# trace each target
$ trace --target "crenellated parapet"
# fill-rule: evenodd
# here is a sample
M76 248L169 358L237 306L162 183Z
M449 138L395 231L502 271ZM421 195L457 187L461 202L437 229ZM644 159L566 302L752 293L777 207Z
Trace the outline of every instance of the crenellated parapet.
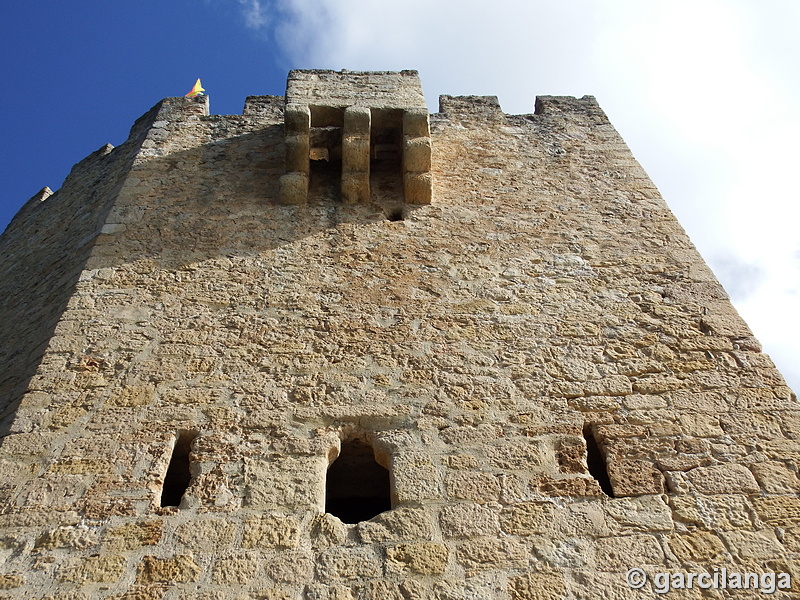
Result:
M372 172L396 171L401 176L404 202L411 204L429 204L431 199L431 182L430 167L431 147L428 114L417 71L385 72L366 72L307 70L290 71L287 83L285 117L285 148L286 174L281 178L280 197L283 204L301 204L306 203L313 164L318 161L340 165L341 173L340 180L341 200L346 203L364 203L370 200Z

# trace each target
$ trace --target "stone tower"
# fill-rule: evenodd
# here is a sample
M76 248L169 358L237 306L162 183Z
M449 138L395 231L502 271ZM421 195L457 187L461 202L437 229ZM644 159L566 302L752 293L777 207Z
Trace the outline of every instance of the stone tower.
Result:
M440 97L439 113L428 115L417 73L292 71L285 96L249 96L241 116L208 115L208 98L166 98L135 123L125 144L105 147L78 163L56 194L46 189L27 202L0 239L0 436L0 599L530 600L651 597L668 583L678 598L763 598L771 583L781 598L800 565L800 411L796 400L593 97L538 97L533 115L504 115L494 97Z

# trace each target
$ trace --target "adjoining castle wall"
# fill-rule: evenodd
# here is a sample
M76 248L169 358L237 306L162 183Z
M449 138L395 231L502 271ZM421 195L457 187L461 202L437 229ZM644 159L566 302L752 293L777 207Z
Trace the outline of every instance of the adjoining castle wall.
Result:
M625 583L626 570L639 566L649 573L709 569L786 572L800 577L800 481L797 476L800 412L795 398L593 98L539 97L533 115L505 115L493 97L443 97L431 121L433 197L429 205L405 206L399 219L378 202L340 203L336 175L318 172L305 205L279 205L277 184L284 171L284 118L276 97L251 97L242 116L208 116L204 100L168 99L160 104L129 164L101 203L102 233L92 240L57 326L0 450L0 598L292 599L529 600L548 598L640 598ZM351 525L326 512L326 468L348 446L373 450L378 465L389 469L391 510ZM178 507L162 506L162 490L177 440L191 441L191 481Z
M69 300L96 237L100 232L122 180L127 174L132 161L156 115L156 107L139 119L132 129L128 141L117 149L107 144L74 166L60 190L54 194L46 187L27 202L8 226L0 239L0 338L0 363L3 367L0 377L0 437L7 432L20 399L37 369L56 325Z

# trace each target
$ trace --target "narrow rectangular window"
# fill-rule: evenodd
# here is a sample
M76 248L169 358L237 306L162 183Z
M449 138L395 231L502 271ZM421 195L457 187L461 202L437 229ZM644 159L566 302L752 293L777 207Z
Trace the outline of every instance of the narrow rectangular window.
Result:
M190 460L191 443L197 438L197 432L183 430L178 433L164 481L160 503L161 507L178 507L191 481Z
M583 436L586 442L587 456L587 465L589 472L597 482L604 493L611 498L615 497L609 476L605 457L600 448L595 438L591 425L587 424L583 430Z

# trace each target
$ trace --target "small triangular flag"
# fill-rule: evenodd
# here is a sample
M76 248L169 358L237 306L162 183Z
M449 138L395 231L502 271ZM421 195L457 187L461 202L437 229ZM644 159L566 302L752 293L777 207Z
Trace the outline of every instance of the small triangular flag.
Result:
M187 97L192 97L200 95L205 91L201 84L201 80L198 78L191 91L184 96Z

